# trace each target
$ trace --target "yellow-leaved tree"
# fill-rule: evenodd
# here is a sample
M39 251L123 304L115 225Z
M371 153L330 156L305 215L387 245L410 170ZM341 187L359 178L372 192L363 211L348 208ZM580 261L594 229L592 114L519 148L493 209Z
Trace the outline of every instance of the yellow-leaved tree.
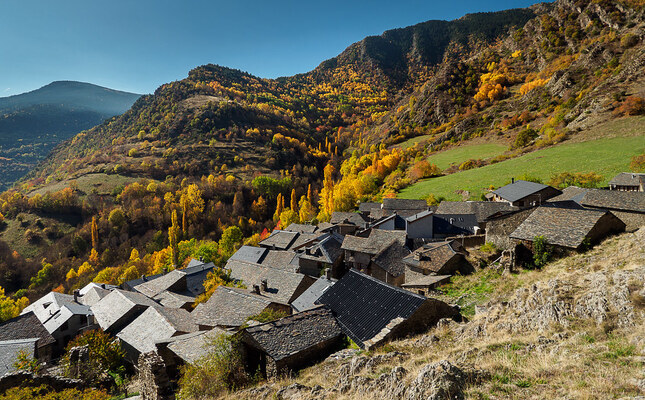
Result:
M0 322L3 322L12 318L17 317L24 308L29 305L29 301L26 297L22 297L18 299L13 299L5 295L5 291L4 288L0 287Z

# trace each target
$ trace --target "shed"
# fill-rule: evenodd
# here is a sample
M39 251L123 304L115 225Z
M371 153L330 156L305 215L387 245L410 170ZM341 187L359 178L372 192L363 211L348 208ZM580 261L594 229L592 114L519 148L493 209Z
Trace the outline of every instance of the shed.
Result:
M593 210L550 207L538 207L527 219L509 236L513 239L526 243L532 243L535 237L544 236L548 244L564 249L579 250L588 245L596 244L610 234L617 233L625 230L625 224L610 212Z
M630 191L645 192L645 173L638 173L622 172L617 175L609 182L609 186L610 190L625 191Z
M494 191L488 194L486 197L493 201L506 202L513 206L523 208L542 204L551 198L561 194L561 191L550 186L539 183L521 180L517 180Z
M239 333L244 350L248 372L259 371L269 378L274 378L289 372L311 364L326 357L341 346L343 332L330 310L323 306L319 307L274 321L246 328Z
M183 309L171 309L158 306L159 307L149 307L133 321L116 334L123 344L124 349L130 361L136 362L140 354L150 352L156 349L155 342L166 339L182 334L199 331L198 325L194 321L191 314L187 311Z
M131 322L149 307L159 306L159 304L151 299L139 293L132 292L116 289L91 307L97 322L102 329L109 333L114 333L120 331L123 327Z
M265 296L255 294L243 289L219 286L207 302L199 304L192 313L194 320L199 326L208 327L218 327L226 329L236 329L246 323L249 317L259 314L267 309L271 309L275 311L282 311L288 314L292 311L289 305L277 302Z
M424 332L443 318L460 318L459 311L445 303L438 300L424 297L385 283L377 279L352 269L342 278L322 295L316 303L327 305L332 311L344 333L352 339L360 348L370 348L392 338Z

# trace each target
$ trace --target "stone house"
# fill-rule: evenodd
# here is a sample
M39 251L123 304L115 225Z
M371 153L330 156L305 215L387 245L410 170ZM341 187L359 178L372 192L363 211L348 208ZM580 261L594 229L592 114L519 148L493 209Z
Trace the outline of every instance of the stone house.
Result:
M360 347L369 349L391 339L408 335L424 332L443 318L451 318L460 319L460 314L456 309L441 301L416 294L396 287L352 269L336 283L322 294L316 303L328 306L338 321L344 333Z
M343 252L341 249L342 243L344 238L339 234L332 232L320 236L313 242L295 249L297 252L297 259L299 268L298 272L308 275L318 277L325 270L330 270L334 277L342 275L345 271L342 270L343 260Z
M378 255L395 241L399 242L404 247L407 241L407 236L405 231L391 231L376 229L369 230L369 237L363 237L347 235L344 239L341 248L344 252L344 260L346 265L350 268L367 269L372 261L372 257Z
M615 176L609 183L609 190L626 191L632 191L645 192L645 173L636 173L622 172Z
M405 281L405 265L402 259L410 254L410 250L406 247L402 245L397 241L393 241L389 246L373 257L367 269L363 271L369 275L389 284L400 287Z
M95 319L90 307L80 303L77 292L74 296L55 292L51 292L22 310L21 315L27 314L32 311L47 331L53 336L56 341L55 352L62 351L69 341L82 332L96 327Z
M543 206L536 209L509 235L517 244L521 244L530 249L535 237L542 236L546 239L547 243L552 246L557 253L565 254L570 251L582 250L599 242L608 236L625 230L625 224L613 214L605 211L582 209L562 208L550 206Z
M5 342L9 341L24 340L32 341L35 339L35 347L33 350L33 357L37 359L41 362L49 362L54 354L55 350L56 340L47 330L33 312L27 312L4 322L0 323L0 341ZM0 377L4 373L0 370Z
M479 234L480 230L475 214L438 214L434 213L432 221L432 239L442 239L459 236L467 236Z
M383 216L389 216L395 213L404 218L429 210L429 206L425 200L404 199L394 198L384 198L382 204Z
M255 264L238 261L229 261L226 267L230 272L230 277L235 280L242 283L256 293L276 302L284 304L289 304L307 289L316 279L307 275L292 272L281 269Z
M231 336L231 332L216 328L205 330L175 336L155 342L156 351L163 360L169 377L174 380L180 378L180 367L197 361L208 354L211 350L210 346L214 340L217 340L218 336Z
M290 250L295 247L299 247L308 242L315 240L320 235L315 233L304 233L281 230L274 230L269 237L259 242L258 246L273 250Z
M228 259L234 261L240 261L261 264L269 249L262 247L257 247L253 246L243 245Z
M541 205L549 199L562 193L561 191L553 187L538 183L521 180L516 181L513 179L512 183L502 187L486 195L487 199L491 201L502 202L506 202L513 206L523 208Z
M238 333L242 347L247 370L251 373L258 371L269 379L278 377L312 364L326 357L342 345L343 332L330 310L323 306L319 307L283 318L279 320L245 328Z
M191 313L194 320L201 329L211 328L236 329L248 322L249 317L259 314L268 309L279 311L289 314L291 313L291 308L288 304L280 303L260 294L253 293L248 290L223 286L219 286L207 302L199 304Z
M506 202L478 201L442 201L437 208L436 213L440 215L465 214L474 214L476 219L477 225L481 230L485 230L488 218L499 213L509 212L518 210L518 206L517 208Z
M507 250L513 248L515 244L513 240L509 237L512 232L535 210L533 209L524 209L520 210L498 213L489 217L486 222L486 232L485 241L494 244L499 250Z
M37 346L38 338L25 338L27 339L4 340L0 340L0 377L17 371L14 364L17 360L19 355L21 352L25 354L30 358L37 358Z
M128 359L135 364L141 354L147 353L156 350L155 343L175 336L198 331L199 327L194 321L191 314L187 311L183 309L172 309L159 306L157 307L149 307L145 311L119 332L115 335L121 342Z
M160 305L153 300L139 293L116 289L91 307L95 317L96 321L103 330L109 333L114 334L130 323L145 311L148 307L157 307Z
M425 278L430 275L439 276L450 276L456 273L465 275L474 271L473 266L466 260L466 253L456 240L428 243L407 256L402 260L405 266L405 281L403 287L414 287L417 293L426 294L436 286L446 279L438 279Z
M634 231L645 225L645 192L590 189L588 189L582 194L573 199L586 208L609 211L624 222L628 231Z
M318 227L314 225L306 224L291 223L285 230L287 231L294 232L312 234L317 232L318 231Z
M337 280L329 278L329 272L327 275L319 278L304 292L295 300L290 304L294 312L301 312L317 307L315 303L322 294L334 284Z
M433 222L434 216L432 211L426 210L408 217L405 220L405 230L409 239L429 238L433 238Z

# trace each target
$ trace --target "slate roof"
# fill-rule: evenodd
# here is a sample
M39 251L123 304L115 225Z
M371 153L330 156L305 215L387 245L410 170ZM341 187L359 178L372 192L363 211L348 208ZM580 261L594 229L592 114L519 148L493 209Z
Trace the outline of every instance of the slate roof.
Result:
M195 322L204 326L238 327L244 324L249 316L257 315L273 303L269 298L253 294L249 290L220 286L215 291L208 301L197 306L192 313Z
M193 363L209 353L209 345L217 336L222 335L229 336L231 333L221 329L213 328L212 330L195 332L176 336L157 342L157 347L161 344L165 344L167 348L185 363Z
M25 314L32 311L38 318L43 323L50 318L53 314L61 309L64 304L74 303L74 296L72 295L64 294L56 292L50 292L22 310L21 314Z
M292 232L280 230L274 230L269 237L259 243L259 245L268 248L273 248L282 250L286 250L290 248L293 244L296 239L300 234L297 232Z
M341 248L344 238L340 235L336 233L327 233L317 238L317 241L301 250L304 251L299 253L300 258L308 259L322 262L332 264L340 257L342 256L342 252Z
M475 214L433 214L433 234L435 235L439 234L451 236L455 235L466 235L475 234L478 223Z
M436 212L438 214L474 214L478 223L481 223L491 216L497 213L517 210L520 209L505 202L477 201L442 201L438 206Z
M330 308L337 319L344 333L360 346L366 341L374 337L395 318L399 317L406 319L427 301L425 297L400 289L352 269L330 288L317 300L316 304L325 304Z
M604 209L645 213L645 192L608 190L588 189L584 194L580 200L579 203L586 207L600 208Z
M562 189L562 194L558 195L546 201L549 203L565 201L574 201L579 203L583 196L589 189L577 187L578 186L570 186Z
M97 288L99 289L111 291L112 290L118 288L118 286L100 283L91 282L79 290L79 295L83 295L93 288Z
M261 263L265 256L268 251L268 249L262 247L258 247L252 246L244 245L234 253L228 260L234 260L255 263Z
M189 296L167 291L164 291L154 297L153 300L154 300L164 307L171 308L182 308L195 302L196 298L197 297Z
M185 283L185 287L181 287L186 290L181 293L183 294L195 297L205 292L203 284L209 273L215 269L214 263L210 262L208 263L203 263L185 268L180 270L186 274Z
M231 276L234 280L241 281L250 289L255 285L261 285L262 280L266 280L268 285L268 291L262 293L262 295L267 297L274 301L281 303L288 304L293 300L298 290L306 290L305 284L311 279L302 274L291 272L280 269L254 264L237 261L229 261L226 266L231 272Z
M320 277L304 292L291 304L293 309L298 312L300 312L316 307L315 302L323 293L335 283L335 280L331 280L324 277Z
M427 217L432 215L434 211L427 210L415 214L411 216L406 218L407 223L414 223Z
M576 249L581 245L586 237L603 216L608 212L595 210L581 209L567 209L552 207L538 207L532 214L509 235L511 238L523 240L532 241L537 236L544 236L549 244Z
M348 223L357 226L361 228L365 228L367 226L367 222L361 214L354 212L340 212L334 211L331 216L330 223L335 225L337 224Z
M395 241L396 241L403 245L406 243L407 235L405 231L392 231L376 229L372 229L368 238L349 235L345 236L341 249L369 254L373 255L377 255Z
M532 182L522 180L518 180L513 183L511 183L496 190L493 193L510 202L515 202L549 187L549 186L540 183Z
M297 257L296 253L292 251L276 250L267 250L266 256L265 256L263 261L260 264L264 266L280 269L291 272L297 272L298 268L299 268L297 262L294 263L294 259Z
M407 282L401 285L404 288L431 288L435 286L440 284L447 283L450 279L452 275L425 275L411 282Z
M372 261L378 266L394 277L398 277L405 273L405 265L402 259L410 254L410 250L406 247L402 245L397 241L395 241L379 253Z
M54 344L56 341L43 325L33 312L29 312L6 321L0 324L0 341L16 340L20 339L39 338L38 347Z
M437 242L425 245L404 258L403 258L402 262L407 265L414 267L424 269L433 272L441 271L439 270L458 253L454 247L454 241L445 241L443 242Z
M622 172L615 176L609 183L609 185L630 186L640 186L641 183L645 182L645 173L636 173Z
M300 233L299 235L293 243L289 248L289 250L295 250L301 247L309 244L317 239L320 235L319 233Z
M90 307L97 303L104 297L110 293L110 290L99 287L92 287L79 297L79 300L82 304Z
M191 314L187 311L183 309L173 309L161 307L149 307L133 321L116 335L121 340L141 353L153 351L156 349L155 342L172 337L179 333L198 332L198 325L194 322Z
M382 209L387 210L414 210L423 211L428 209L428 203L424 200L404 199L394 198L383 198Z
M284 230L288 231L302 233L308 233L310 234L316 232L318 228L317 226L308 224L302 224L292 223Z
M389 221L393 220L395 230L406 230L406 218L399 215L396 212L391 215L378 220L371 224L370 227L371 228L381 229L379 227L385 223Z
M114 326L123 323L125 319L131 317L134 313L142 311L144 308L158 306L158 303L139 293L116 289L93 306L92 308L96 321L103 330L108 330Z
M322 222L317 225L318 229L318 232L326 231L329 230L335 226L336 225L329 223L331 222Z
M243 331L243 337L252 339L251 343L276 361L283 360L320 344L340 337L342 332L331 311L325 307L317 307L317 308L299 313L274 321L246 328Z
M186 274L182 271L176 269L158 278L138 285L134 287L134 290L148 297L152 298L162 292L170 289L176 286L180 285L180 281L184 279Z
M164 275L163 273L159 273L161 274L157 274L148 276L143 276L139 278L125 282L120 286L125 290L133 291L135 286L142 284L142 283L150 281L158 278Z
M36 338L29 338L25 339L12 340L4 341L0 341L0 377L16 371L14 364L17 360L18 354L22 351L32 358L34 358L36 354L35 350L38 339Z
M363 202L359 204L359 211L361 212L370 213L372 210L381 209L381 203L371 202Z

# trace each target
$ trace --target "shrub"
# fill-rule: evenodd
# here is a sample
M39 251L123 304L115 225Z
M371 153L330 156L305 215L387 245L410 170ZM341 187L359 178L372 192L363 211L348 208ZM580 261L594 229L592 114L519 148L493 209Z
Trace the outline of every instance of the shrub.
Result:
M538 132L527 125L525 129L518 133L512 147L513 149L525 147L529 144L536 138L538 137Z
M480 247L480 251L488 253L495 253L497 250L497 248L494 243L490 242L486 242L485 244Z
M229 390L244 386L251 382L251 378L245 371L242 357L239 351L239 339L231 336L219 335L211 340L208 344L209 351L207 355L195 362L182 367L178 394L178 399L201 399L218 397Z
M551 250L545 237L543 236L536 236L533 241L533 263L536 268L541 268L547 264L550 259L551 255Z
M639 155L637 155L632 158L630 165L630 169L634 172L645 172L645 153Z
M441 175L441 171L435 164L431 164L426 160L422 160L414 164L415 165L409 170L409 175L412 180L417 180L435 176Z
M276 320L286 317L287 313L283 311L271 309L272 308L267 308L260 313L249 317L248 316L247 321L253 320L262 323L270 322Z
M574 173L564 172L553 176L547 183L552 186L559 188L565 188L571 186L576 186L586 188L597 188L604 178L595 172L583 173Z
M645 114L645 99L641 97L635 96L630 96L624 99L624 102L613 111L614 115L619 116L631 116Z
M17 359L14 363L15 368L20 371L25 371L30 373L35 374L39 373L42 368L39 362L35 359L31 357L24 351L21 349L17 355Z
M67 345L65 354L61 363L64 367L65 373L70 377L73 373L70 361L70 351L73 347L84 346L88 346L89 358L87 365L80 366L78 370L81 376L79 378L89 383L97 383L105 373L115 376L121 376L125 373L124 360L125 354L120 345L119 341L114 339L102 331L98 330L91 330L85 332L74 339Z

